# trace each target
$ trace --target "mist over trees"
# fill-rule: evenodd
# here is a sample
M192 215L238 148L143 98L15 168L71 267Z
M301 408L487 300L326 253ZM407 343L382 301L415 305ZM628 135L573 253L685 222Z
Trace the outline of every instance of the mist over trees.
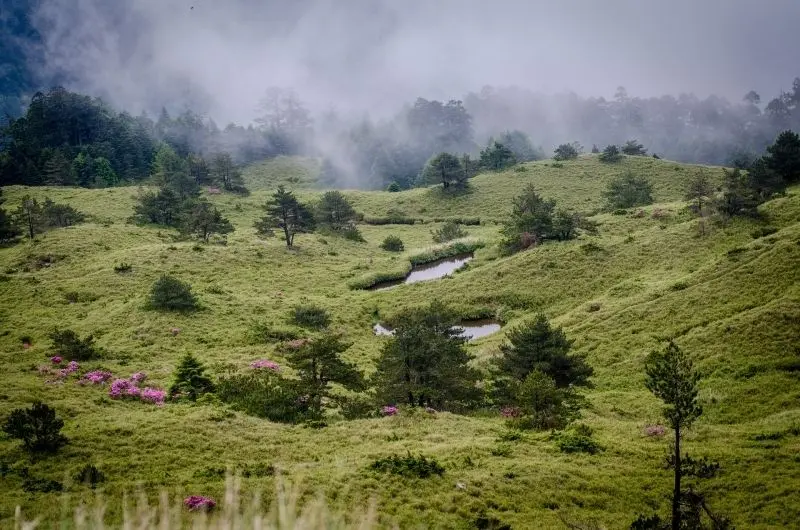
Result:
M144 113L136 117L113 109L101 100L58 87L33 96L21 117L8 119L0 131L0 184L61 185L100 187L134 183L149 178L160 147L167 144L186 165L197 186L215 182L227 191L244 192L239 166L280 155L301 155L321 158L320 184L333 188L404 189L419 185L459 183L482 170L503 170L516 163L544 158L546 151L558 159L570 159L581 152L581 145L616 145L624 155L652 155L684 162L748 167L784 130L800 130L800 77L789 90L761 105L761 97L752 90L736 103L713 95L703 99L689 94L644 98L630 96L621 86L613 98L582 98L572 93L547 95L519 88L485 88L460 100L437 101L420 98L398 110L384 109L382 119L328 111L317 117L292 89L269 87L253 114L253 123L246 125L230 124L221 129L214 120L188 108L175 115L163 108L155 120ZM776 152L781 171L796 174L796 165L790 134L774 149L790 151L788 157ZM452 160L452 171L439 171L438 181L429 170L435 158Z

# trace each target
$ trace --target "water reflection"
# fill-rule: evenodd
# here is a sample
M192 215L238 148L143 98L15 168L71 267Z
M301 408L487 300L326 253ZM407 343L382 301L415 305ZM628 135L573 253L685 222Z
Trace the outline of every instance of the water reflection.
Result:
M439 260L429 263L413 267L410 273L404 279L378 283L368 289L371 290L382 290L391 288L406 283L414 283L438 279L450 275L457 270L473 259L472 254L465 254Z
M453 329L460 330L459 335L466 338L469 342L492 334L497 332L501 329L501 325L497 321L486 319L485 320L463 321ZM394 330L379 323L373 326L374 334L380 336L394 336Z

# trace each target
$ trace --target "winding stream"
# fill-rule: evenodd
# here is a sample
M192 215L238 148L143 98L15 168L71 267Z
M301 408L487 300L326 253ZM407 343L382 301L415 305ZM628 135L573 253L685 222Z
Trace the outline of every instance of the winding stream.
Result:
M460 335L470 341L476 340L483 337L490 335L497 332L501 329L501 325L496 321L488 319L483 320L463 321L453 329L461 330ZM374 334L380 336L390 336L394 335L394 330L378 323L373 326Z
M403 284L407 284L433 280L445 277L450 275L457 270L473 259L473 254L464 254L446 258L422 265L414 266L409 274L403 279L378 283L369 288L369 290L381 290L388 289Z

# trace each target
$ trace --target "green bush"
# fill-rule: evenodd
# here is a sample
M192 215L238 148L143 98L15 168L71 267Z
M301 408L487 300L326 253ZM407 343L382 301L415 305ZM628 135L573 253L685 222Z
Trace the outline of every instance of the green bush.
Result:
M779 230L775 227L771 226L763 226L765 227L760 227L756 229L751 232L751 237L754 239L765 237L774 234Z
M390 215L392 216L380 217L365 217L363 221L365 224L372 225L383 225L394 224L413 225L416 223L416 219L408 217L401 215Z
M346 227L340 230L340 232L344 238L351 241L360 242L367 242L355 224L351 224Z
M398 236L390 235L385 238L380 247L384 250L394 252L400 252L404 250L404 243Z
M198 307L198 303L189 284L169 275L162 275L152 286L150 297L150 306L156 309L162 310L181 311L189 311L194 310Z
M653 203L652 186L646 178L634 176L632 172L627 172L626 174L611 181L608 186L604 194L606 198L609 210L613 210L638 206L648 205Z
M257 370L249 373L233 375L221 378L217 386L217 395L222 401L247 414L283 423L298 423L303 421L308 417L309 411L308 402L304 399L296 381L281 378L278 374L270 370Z
M596 441L592 438L593 430L588 426L584 424L577 424L570 432L562 433L555 435L556 444L560 451L567 453L575 453L579 452L591 454L595 454L605 449Z
M477 226L481 224L481 218L479 217L437 217L432 219L433 222L450 222L463 225L470 226Z
M102 357L101 352L95 347L93 335L89 335L82 340L77 333L70 329L61 330L55 329L49 336L53 343L53 350L55 354L67 360L86 361L96 359Z
M39 493L44 493L61 492L64 488L62 483L60 482L45 478L38 478L25 473L23 477L22 488L24 492Z
M308 304L296 306L293 310L292 317L294 323L303 327L315 329L319 329L326 328L330 323L330 314L323 308Z
M32 453L49 453L56 452L59 448L67 443L68 439L60 432L64 424L63 420L57 417L55 410L45 404L37 402L27 409L17 409L13 410L3 425L3 431L11 438L22 440L24 448Z
M391 192L399 192L401 191L401 187L398 183L393 181L388 186L386 191Z
M275 327L265 323L257 322L253 322L248 332L248 335L252 343L266 343L290 341L300 338L300 334L294 330L287 328Z
M131 271L133 267L129 264L125 262L121 262L121 263L114 266L114 271L118 273L126 273Z
M86 464L83 468L82 467L74 477L75 482L88 485L93 489L100 483L105 481L105 476L97 467L92 464Z
M431 232L434 242L439 243L443 243L462 238L468 235L461 227L461 226L454 222L447 222L437 230Z
M202 363L191 354L187 353L176 369L173 383L169 389L169 395L174 398L179 397L189 399L194 401L203 394L209 393L214 391L214 386L211 380L205 373L205 368Z
M571 144L561 144L555 149L554 160L559 161L575 159L577 158L580 152L579 147L575 142Z
M427 478L433 475L437 475L441 476L445 471L443 466L438 463L435 459L429 459L421 455L417 456L412 456L410 451L407 456L402 457L397 455L394 455L376 460L369 465L370 469L381 472L411 477L423 478Z

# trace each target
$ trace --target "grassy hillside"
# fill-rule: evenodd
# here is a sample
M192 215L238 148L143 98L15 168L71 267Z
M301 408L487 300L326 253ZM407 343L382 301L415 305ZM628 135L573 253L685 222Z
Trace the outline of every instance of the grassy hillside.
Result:
M105 497L117 498L140 487L155 500L159 490L222 497L224 481L215 468L272 465L310 496L320 491L333 509L345 511L377 501L380 527L471 528L482 511L516 528L564 528L561 518L596 522L608 528L625 528L637 514L665 506L671 478L661 468L668 441L644 436L643 427L660 421L658 402L643 388L642 359L670 336L693 357L703 375L700 394L706 411L687 437L688 453L720 460L723 473L709 482L710 503L741 528L788 528L800 521L800 506L793 497L799 487L800 407L800 190L762 206L766 222L740 220L713 227L703 238L681 200L686 179L701 170L719 182L722 170L637 157L611 167L588 156L556 167L551 161L527 164L518 170L475 177L470 193L450 198L434 188L399 192L346 192L360 212L378 217L393 209L423 221L413 225L360 226L367 244L316 235L298 235L296 250L287 250L280 240L257 240L252 226L271 187L292 177L287 160L249 170L247 180L256 191L247 198L223 195L209 197L237 227L225 246L174 241L171 230L128 225L136 189L89 190L15 187L4 190L12 208L24 193L70 203L93 217L90 223L47 233L36 241L0 250L0 347L5 368L0 395L0 416L37 398L48 402L66 421L65 432L72 442L56 456L29 462L17 443L0 439L0 462L62 482L89 461L106 473ZM606 450L596 455L560 453L547 433L530 433L517 442L499 441L505 425L500 415L402 414L388 418L332 422L324 430L282 425L240 414L214 403L155 406L110 400L100 387L46 383L35 367L47 363L50 329L66 325L83 335L93 333L110 358L84 366L103 367L123 377L144 369L154 385L168 387L174 367L185 352L193 352L217 374L260 358L285 359L274 347L252 341L249 332L257 323L283 324L294 305L307 299L330 310L334 325L353 345L345 356L370 373L384 338L373 336L371 326L390 314L437 298L450 303L465 317L496 316L509 329L541 310L566 331L597 371L584 419ZM512 199L529 182L564 207L597 212L606 182L628 169L652 179L658 204L622 215L595 214L600 233L502 258L495 245ZM487 242L466 269L451 278L372 292L349 289L348 284L361 276L404 268L409 257L430 247L436 218L481 217L482 225L468 228L469 235ZM191 282L204 308L193 316L164 314L144 309L149 287L163 271ZM0 481L0 526L10 526L16 505L51 522L61 517L59 494L24 493L17 473ZM409 451L435 457L447 468L443 477L421 480L374 474L366 468L375 458ZM503 340L504 331L469 344L478 366L483 366ZM295 183L304 199L315 197L313 172L305 168ZM407 250L398 256L378 248L389 233L402 237ZM273 476L243 478L244 490L273 491ZM68 504L90 496L87 487L70 485ZM752 231L767 223L779 229L769 236L753 238ZM122 261L133 265L132 273L116 274L113 268ZM107 505L110 519L121 518L120 502ZM22 336L31 337L32 347L23 349Z

